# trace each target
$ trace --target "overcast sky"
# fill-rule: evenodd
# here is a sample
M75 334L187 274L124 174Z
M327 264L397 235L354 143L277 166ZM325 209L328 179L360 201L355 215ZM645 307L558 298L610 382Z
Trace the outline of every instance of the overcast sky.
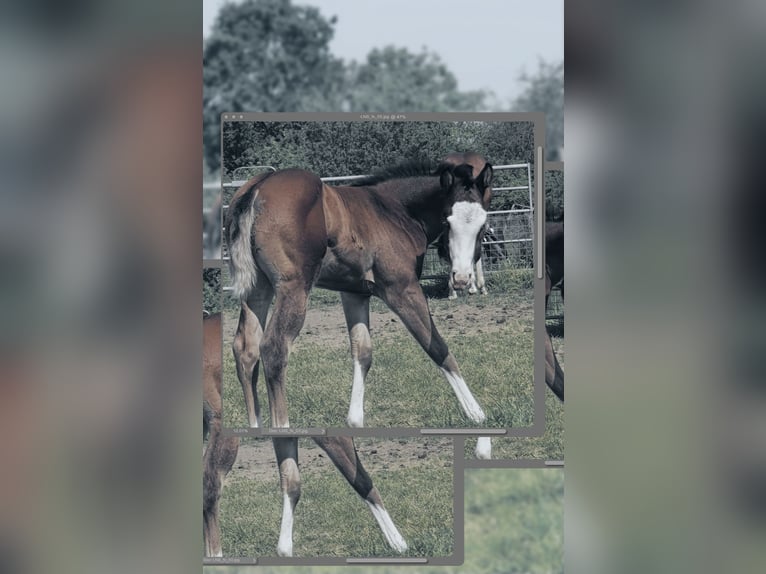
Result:
M564 60L564 0L292 0L295 5L315 5L326 18L336 14L335 36L330 46L333 54L347 60L363 60L372 48L392 44L418 52L424 46L437 53L456 76L461 90L490 89L504 102L516 97L521 89L517 78L522 71L536 72L538 58L555 64ZM207 37L220 7L231 0L204 0L203 33Z

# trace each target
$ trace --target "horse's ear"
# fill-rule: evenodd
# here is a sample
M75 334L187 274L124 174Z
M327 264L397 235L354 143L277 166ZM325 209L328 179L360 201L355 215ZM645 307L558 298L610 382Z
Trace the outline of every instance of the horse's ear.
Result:
M490 187L492 182L493 176L493 169L491 163L486 163L484 167L476 179L477 184L482 190Z
M440 177L440 184L443 190L447 190L451 189L454 182L454 175L452 170L449 166L441 172Z

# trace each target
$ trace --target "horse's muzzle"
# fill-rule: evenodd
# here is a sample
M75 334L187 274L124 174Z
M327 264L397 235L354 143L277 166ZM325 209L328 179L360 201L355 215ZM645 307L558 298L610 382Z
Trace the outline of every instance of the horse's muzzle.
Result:
M471 278L470 274L462 274L454 272L452 274L452 284L454 289L460 290L464 290L469 286Z

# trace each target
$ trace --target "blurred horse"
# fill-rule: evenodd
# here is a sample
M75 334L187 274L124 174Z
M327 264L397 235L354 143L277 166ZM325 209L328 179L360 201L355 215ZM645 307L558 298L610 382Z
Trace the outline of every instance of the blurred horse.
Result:
M547 311L549 296L553 287L560 285L562 300L564 295L564 222L548 222L546 226L546 283L545 306ZM564 401L564 374L559 364L553 349L549 332L546 327L545 340L546 383L560 400Z
M205 546L205 555L209 557L222 557L222 550L219 520L219 511L223 480L233 466L239 449L239 438L221 436L222 398L222 347L221 314L214 314L203 318L203 434L209 438L203 457L203 531ZM382 499L371 478L362 464L350 437L313 437L314 441L326 452L331 460L358 494L367 504L379 525L386 540L391 547L400 553L406 551L407 545L384 507ZM295 504L285 504L277 551L280 556L292 556L292 543L293 511L300 495L300 477L293 477L290 490L284 497L295 497ZM275 438L274 443L277 450L280 439Z

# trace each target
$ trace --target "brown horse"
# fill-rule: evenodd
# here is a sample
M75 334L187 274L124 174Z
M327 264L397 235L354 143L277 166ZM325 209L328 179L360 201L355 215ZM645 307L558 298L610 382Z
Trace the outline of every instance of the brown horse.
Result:
M203 323L203 431L208 437L208 443L203 458L203 529L206 557L222 556L219 520L219 505L223 480L231 469L238 453L239 441L238 437L225 437L221 435L221 404L222 375L221 314L217 314L204 318ZM360 460L350 437L314 437L314 441L324 450L349 483L368 505L389 545L400 553L406 551L407 545L385 509L382 499ZM290 476L290 490L284 494L286 499L277 551L280 556L292 556L292 536L293 512L300 494L300 477ZM275 439L275 449L279 448L276 443L286 439Z
M559 285L563 299L564 295L564 224L562 220L559 222L546 222L546 264L549 270L551 283L551 289Z
M448 225L453 280L464 287L469 281L470 263L487 215L482 203L492 178L492 168L488 163L475 180L470 166L441 165L435 170L429 165L411 163L391 168L349 186L330 187L309 171L290 169L257 176L236 191L227 214L226 227L234 292L241 300L240 318L233 346L238 376L243 388L251 427L261 426L256 386L259 360L263 357L272 427L289 427L285 390L285 378L289 349L304 324L309 293L314 285L340 292L350 338L353 363L352 393L347 420L350 426L363 427L364 381L371 365L372 351L369 329L369 301L372 294L382 299L396 314L444 375L469 420L484 423L486 416L466 385L455 359L433 323L419 280L426 249ZM275 441L283 492L290 493L292 477L297 477L297 449L294 438ZM476 454L488 459L491 447L489 439L481 439ZM274 298L274 307L268 325L265 318Z
M203 435L208 435L208 442L203 457L203 530L205 545L205 555L209 557L222 556L218 511L223 479L233 466L239 446L239 439L235 437L222 437L221 432L222 423L221 419L222 407L221 395L222 383L222 343L221 314L214 314L203 319Z
M468 294L474 294L479 292L483 295L487 294L482 261L482 242L486 226L481 230L478 240L478 248L474 254L475 275L471 274L469 282ZM460 153L454 152L449 154L442 160L446 163L456 166L466 163L472 167L472 176L476 179L487 164L486 159L482 156L474 152ZM443 233L438 248L439 256L450 262L448 244L448 234ZM489 211L492 194L492 188L488 185L481 200L485 211ZM447 298L452 299L457 298L452 274L450 273L448 281L449 293Z

